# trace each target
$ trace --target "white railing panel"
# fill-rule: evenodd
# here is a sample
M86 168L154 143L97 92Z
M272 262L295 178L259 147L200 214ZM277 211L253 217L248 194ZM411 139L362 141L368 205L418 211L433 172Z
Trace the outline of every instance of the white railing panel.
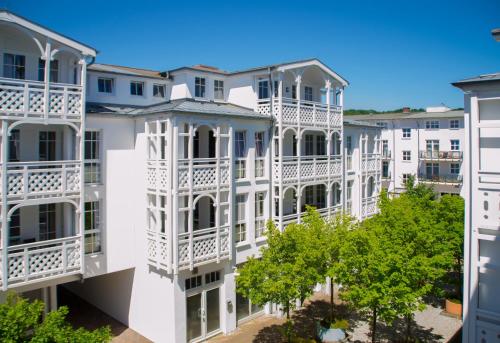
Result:
M230 252L229 231L229 226L224 226L193 231L192 242L189 233L182 233L178 235L178 266L183 267L191 265L195 266L200 263L205 263L211 261L216 261L218 256L220 258L224 258L228 257Z

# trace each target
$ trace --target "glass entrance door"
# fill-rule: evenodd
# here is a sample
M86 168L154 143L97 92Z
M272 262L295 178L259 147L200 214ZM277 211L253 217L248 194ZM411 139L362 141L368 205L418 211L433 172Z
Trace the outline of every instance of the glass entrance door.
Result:
M187 305L186 311L187 319L187 340L188 342L200 340L220 329L220 295L219 288L204 291L200 293L187 297L186 301Z

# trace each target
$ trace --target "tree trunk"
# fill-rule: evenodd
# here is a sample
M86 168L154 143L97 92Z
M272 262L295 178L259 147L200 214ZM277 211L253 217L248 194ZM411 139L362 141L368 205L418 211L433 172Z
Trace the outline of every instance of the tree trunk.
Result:
M459 300L462 301L463 301L462 296L462 285L463 287L461 268L462 270L461 259L459 255L457 258L457 271L456 269L457 277L458 281L456 287L456 294Z
M406 337L405 341L408 342L410 342L411 334L411 324L412 319L410 315L407 315L406 318Z
M375 343L376 341L376 333L377 315L377 309L375 308L373 309L372 318L372 340L371 338L372 343Z

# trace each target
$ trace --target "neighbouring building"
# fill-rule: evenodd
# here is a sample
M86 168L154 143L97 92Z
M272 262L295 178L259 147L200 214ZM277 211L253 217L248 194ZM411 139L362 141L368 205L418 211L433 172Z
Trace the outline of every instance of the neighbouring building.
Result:
M463 342L478 342L483 343L500 342L500 278L500 165L497 160L500 154L500 73L493 73L459 81L452 84L464 91L465 135L464 164L465 230L464 262ZM500 40L500 29L492 31L494 39Z
M399 193L404 191L405 182L410 175L414 176L416 181L430 185L439 195L448 194L462 194L463 162L463 151L465 142L464 125L464 110L452 110L445 106L437 107L428 107L425 112L410 112L410 108L405 108L402 112L364 115L350 115L345 118L367 122L378 125L382 128L381 139L382 169L382 187L393 193Z
M201 341L213 335L231 332L239 324L260 314L278 311L275 306L258 307L235 293L235 270L265 244L265 222L271 218L282 228L288 223L300 221L307 205L313 205L326 217L345 211L361 219L374 214L382 178L381 128L372 123L343 119L343 93L348 82L316 58L231 72L203 65L159 71L95 63L96 50L5 10L0 12L0 37L1 195L1 298L9 290L45 300L49 309L57 308L57 287L62 285L154 342L187 342Z

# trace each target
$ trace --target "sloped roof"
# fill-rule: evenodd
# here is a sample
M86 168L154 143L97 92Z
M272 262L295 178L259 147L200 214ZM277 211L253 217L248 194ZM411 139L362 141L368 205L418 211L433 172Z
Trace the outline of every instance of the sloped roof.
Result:
M87 68L90 70L100 72L114 73L119 74L124 74L132 76L136 76L152 78L165 79L161 74L161 72L153 70L138 68L114 65L108 64L94 63Z
M251 119L263 119L272 120L269 116L255 112L251 109L227 103L221 103L209 101L199 101L191 99L179 99L148 106L135 106L96 103L87 103L87 113L92 114L109 114L131 116L138 116L170 112L197 114L208 114L239 117Z
M470 84L488 82L496 82L500 81L500 72L495 73L487 74L480 75L476 77L469 78L458 81L452 83L452 85L460 88L460 86Z
M343 122L344 125L346 126L350 126L365 127L372 128L381 129L381 127L375 124L368 122L364 121L354 120L344 117Z
M420 112L404 113L400 112L390 113L375 114L353 115L347 115L343 117L355 120L381 121L386 120L411 119L439 118L455 118L464 116L464 110L450 110L452 111L440 112Z

